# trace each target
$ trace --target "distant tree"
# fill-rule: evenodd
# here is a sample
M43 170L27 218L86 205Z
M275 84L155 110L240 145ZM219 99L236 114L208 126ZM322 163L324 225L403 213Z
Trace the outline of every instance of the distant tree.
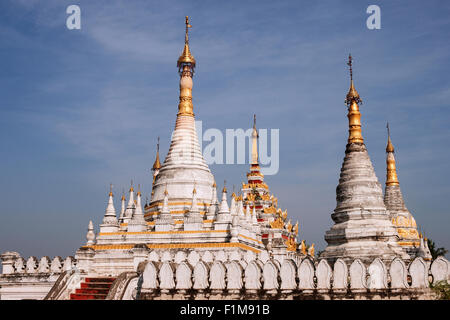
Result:
M437 248L435 243L429 238L427 240L428 247L432 256L432 258L433 260L440 256L443 256L449 251L442 247L438 248Z

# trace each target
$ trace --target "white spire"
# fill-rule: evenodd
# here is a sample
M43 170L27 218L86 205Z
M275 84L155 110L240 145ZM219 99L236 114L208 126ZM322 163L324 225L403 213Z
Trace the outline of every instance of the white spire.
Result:
M237 204L237 215L242 219L245 215L244 213L243 200L241 199L240 198Z
M89 221L88 227L88 231L86 235L87 242L86 244L87 246L94 245L95 243L95 238L94 227L92 221Z
M245 219L248 224L251 224L251 213L249 204L247 202L246 211Z
M214 182L212 189L213 192L212 191L212 195L213 193L211 203L213 204L217 204L218 203L217 194L216 183Z
M197 202L198 202L197 197L197 192L195 186L194 187L192 194L192 203L191 208L184 222L184 230L189 231L199 230L203 228L202 227L203 218L201 217Z
M116 213L114 206L113 200L112 185L110 187L109 199L105 213L103 221L103 224L107 224L114 225L118 224Z
M126 218L130 218L133 216L134 208L135 210L134 196L134 192L133 183L131 180L131 186L129 192L129 199L126 210L125 211L125 216Z
M219 213L228 213L230 212L229 207L227 201L227 191L225 186L223 189L222 195L222 199L220 207Z
M230 214L233 216L237 215L237 210L236 201L235 197L236 197L235 193L233 192L231 199L230 210Z
M197 196L197 192L194 185L193 194L191 207L190 209L190 213L199 213L198 203Z
M126 195L122 194L121 203L121 210L119 218L120 222L123 222L123 219L125 215L125 211L126 207L125 202L126 201L125 196Z
M173 228L173 220L170 212L169 205L169 199L168 195L167 186L164 192L164 193L164 195L163 206L160 213L155 222L155 231L171 231Z
M167 188L164 192L164 196L163 205L161 212L161 214L169 214L170 216L170 212L168 204L168 195Z
M145 231L147 230L147 226L142 209L141 201L141 197L140 186L139 189L137 193L136 204L134 212L130 221L128 225L128 232L140 232Z
M258 225L258 221L257 220L255 206L253 207L252 216L252 223L254 226Z

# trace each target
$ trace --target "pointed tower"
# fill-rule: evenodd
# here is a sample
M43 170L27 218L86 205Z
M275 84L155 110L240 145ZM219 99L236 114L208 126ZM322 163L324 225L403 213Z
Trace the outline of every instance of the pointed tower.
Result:
M87 239L86 245L89 246L93 245L95 244L96 236L94 231L94 227L92 221L89 221L88 227L88 231L86 235L86 241Z
M192 204L184 224L184 230L189 231L200 230L202 227L202 223L203 219L201 215L198 207L197 192L195 186L194 187L192 193Z
M229 230L232 220L232 216L231 216L229 207L227 201L227 190L224 184L224 187L222 191L222 199L219 210L217 216L216 221L214 221L214 226L215 230Z
M156 177L158 174L161 167L160 159L159 157L159 153L160 139L158 136L157 143L157 149L156 158L154 163L152 167L153 175L153 184L155 183Z
M384 198L384 202L392 220L393 225L396 227L399 237L399 245L413 258L417 255L420 244L420 240L415 219L405 205L400 187L396 169L396 161L394 153L394 147L391 140L389 124L387 124L388 140L386 150L386 160L387 170L385 191Z
M160 232L171 231L173 228L174 221L172 219L168 204L168 193L167 188L164 192L164 196L163 205L161 211L156 220L155 225L155 231Z
M131 185L129 191L129 198L128 203L125 210L123 221L124 223L128 223L131 219L134 213L136 207L135 205L134 194L133 181L131 181Z
M140 186L138 186L138 191L136 195L136 200L135 209L133 213L132 217L128 224L128 232L142 232L147 230L147 224L144 218L144 214L142 208L141 199L141 195Z
M338 257L350 262L357 258L368 264L376 258L380 258L385 261L392 261L395 257L408 258L408 256L397 243L398 235L391 221L383 201L382 188L376 176L361 133L361 115L358 104L362 102L359 95L354 86L352 74L352 59L349 55L350 78L351 78L350 88L345 101L348 108L349 130L349 136L346 148L344 161L342 165L339 183L336 189L336 195L337 205L331 217L335 223L325 235L328 245L320 258L325 258L333 264Z
M126 200L124 191L122 194L121 201L121 210L119 218L119 222L120 224L124 222L124 221L126 206L125 202Z
M202 204L199 208L202 211L206 211L207 207L210 203L212 196L214 179L203 157L196 131L193 103L192 98L193 78L196 62L190 50L189 43L189 36L188 32L191 27L189 23L188 17L186 17L186 22L185 42L183 51L177 62L180 78L180 92L178 110L175 127L172 136L171 144L167 155L156 176L153 189L154 193L147 213L149 217L156 217L158 213L158 206L164 198L164 191L166 187L170 195L169 204L170 210L177 214L173 214L175 219L184 219L184 213L189 211L192 199L192 185L195 180L198 201Z
M103 220L103 222L100 226L100 233L113 232L117 232L119 228L119 225L115 210L113 201L112 184L110 186L109 199Z

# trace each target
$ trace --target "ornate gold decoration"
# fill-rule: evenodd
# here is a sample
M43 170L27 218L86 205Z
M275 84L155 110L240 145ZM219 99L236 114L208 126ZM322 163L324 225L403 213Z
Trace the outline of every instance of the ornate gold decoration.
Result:
M276 208L273 206L269 206L271 207L263 208L263 212L266 214L271 214L276 213Z
M260 183L247 183L249 184L242 183L242 188L245 189L262 188L267 190L269 189L266 183L264 182Z
M280 218L282 217L279 217L272 222L270 222L270 225L272 229L282 229L284 224L282 219Z
M255 195L252 193L248 193L246 199L248 200L246 201L254 202L255 200Z
M314 257L315 252L314 243L309 247L308 252L308 254L312 257Z
M349 134L348 143L363 143L363 139L361 131L361 113L359 112L359 108L358 103L363 103L359 95L354 86L353 80L352 67L352 58L350 54L348 63L350 70L351 85L345 101L348 107L349 130Z
M289 233L292 232L292 227L293 227L290 221L289 221L286 227L286 228Z
M269 201L270 200L270 196L267 194L263 194L262 196L261 194L261 199L265 201Z
M298 235L298 231L299 225L297 221L294 227L294 231L295 235Z
M291 237L289 237L287 241L285 243L287 247L286 250L289 251L295 251L293 252L297 251L297 248L298 246L295 240L295 238Z
M301 253L305 255L307 254L305 242L306 241L302 240L301 243L300 247Z

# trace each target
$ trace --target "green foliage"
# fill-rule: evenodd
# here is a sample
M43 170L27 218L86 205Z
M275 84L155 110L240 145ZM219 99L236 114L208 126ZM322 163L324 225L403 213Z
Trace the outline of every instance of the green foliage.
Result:
M446 280L442 280L433 285L433 284L430 285L431 289L435 292L440 300L450 300L450 285Z
M449 251L442 247L438 248L437 248L435 243L429 238L427 240L428 247L432 256L432 258L433 260L440 256L443 256Z

